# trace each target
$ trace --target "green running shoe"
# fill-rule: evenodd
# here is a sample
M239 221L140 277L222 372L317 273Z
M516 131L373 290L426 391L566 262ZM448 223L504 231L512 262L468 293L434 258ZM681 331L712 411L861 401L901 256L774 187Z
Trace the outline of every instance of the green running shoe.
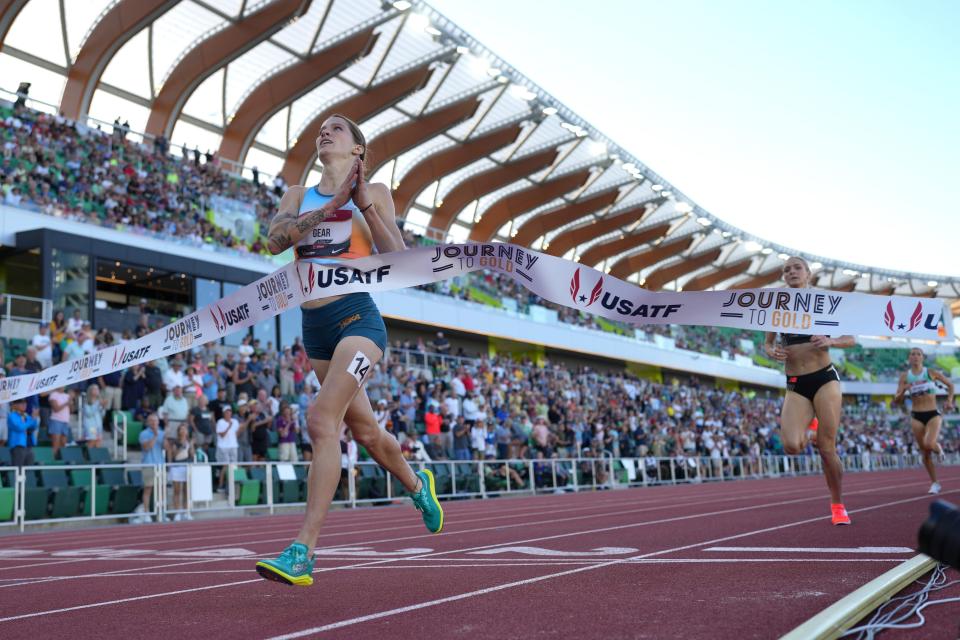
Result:
M313 579L311 575L314 564L315 557L307 559L307 546L296 541L289 546L274 560L263 560L256 563L256 571L265 579L289 585L302 586L309 586L313 584Z
M421 490L411 496L415 507L422 513L424 524L431 533L440 533L443 526L444 516L442 508L436 494L434 477L430 469L416 472L422 483Z

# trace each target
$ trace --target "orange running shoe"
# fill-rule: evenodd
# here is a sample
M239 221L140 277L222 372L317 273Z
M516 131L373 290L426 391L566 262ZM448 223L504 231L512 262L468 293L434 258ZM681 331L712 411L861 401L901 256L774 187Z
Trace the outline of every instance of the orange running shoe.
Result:
M851 520L843 504L835 504L831 503L832 521L832 525L851 525Z

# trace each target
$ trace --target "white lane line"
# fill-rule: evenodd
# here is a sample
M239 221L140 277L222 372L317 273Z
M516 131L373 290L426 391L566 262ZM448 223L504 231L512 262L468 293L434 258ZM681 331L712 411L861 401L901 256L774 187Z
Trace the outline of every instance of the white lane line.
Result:
M442 564L430 559L433 564L399 565L389 565L381 567L359 566L344 567L345 570L408 569L417 570L427 568L483 568L516 567L577 566L596 564L604 561L587 559L577 560L554 559L542 561L525 562L520 559L500 559L495 561L479 558L474 560L456 559L444 559ZM673 558L652 558L637 560L626 560L623 564L706 564L739 563L855 563L902 562L897 558ZM135 573L117 574L90 574L89 578L107 578L153 576L237 574L250 574L250 569L235 569L213 570L196 571L143 571ZM66 578L71 576L44 576L37 580L54 580Z
M550 500L555 496L508 496L511 502L515 501L517 505L508 509L498 509L498 515L480 518L458 519L458 524L500 519L504 511L516 511L518 515L528 515L535 516L556 513L563 513L633 504L638 501L633 497L626 499L604 499L596 492L559 496L555 500ZM741 492L737 496L722 498L710 497L715 493L722 496L728 493L725 489L728 485L723 483L713 483L705 485L697 485L697 501L684 502L673 496L644 500L647 510L665 502L671 507L700 505L709 502L718 502L770 495L770 489L759 489ZM138 537L138 542L111 545L115 548L143 545L147 542L161 542L168 543L197 540L198 532L191 528L189 537L179 538L170 538L168 527L145 527L136 531L145 533L166 534L166 536L155 540ZM284 525L280 528L274 529L272 523L261 523L266 526L257 526L241 533L225 534L229 537L236 537L256 535L265 535L288 531L297 524ZM420 527L420 523L413 525L405 525L372 529L357 529L346 531L322 533L320 539L339 536L364 534L381 531L395 531L399 529ZM353 527L369 524L384 525L391 521L377 522L371 507L371 511L364 512L352 511L336 511L343 516L339 520L354 517L362 520ZM592 496L589 506L557 508L559 502L566 498L575 498L581 496ZM868 480L855 475L847 484L848 489L874 485L878 482L875 477ZM228 529L235 525L244 526L250 524L247 519L232 518L224 521L222 526L216 525L216 532L223 534L224 527ZM119 534L125 538L129 536L130 529L123 525L110 526L107 532ZM271 539L241 542L236 544L252 544L288 541L288 538L273 538ZM809 491L811 486L776 492L782 496ZM675 485L677 486L655 487L657 491L669 491L673 489L686 489L695 485ZM465 515L481 515L486 512L486 507L480 507L478 502L478 508L469 510ZM785 479L796 482L819 480L819 477L795 477ZM331 523L325 530L351 526L351 524L340 522L335 525ZM784 478L758 480L759 485L780 482ZM61 541L53 546L61 546L77 547L74 542ZM632 496L636 496L640 490L648 489L643 487L636 487L627 492ZM468 530L456 533L491 530L500 527L488 527ZM105 542L102 535L97 534L96 540L102 547ZM548 520L529 524L553 523L558 520ZM43 545L24 544L21 548L29 548ZM599 517L607 514L597 514L592 516L582 516L582 518ZM285 519L291 516L275 516L275 519ZM417 535L403 539L411 539L425 536ZM191 549L202 549L210 547L191 547ZM631 513L637 510L628 510L621 513ZM542 500L544 504L531 504ZM523 508L523 504L535 508ZM7 567L0 570L10 569L15 567ZM716 487L716 492L710 491ZM200 523L190 523L195 526ZM392 509L400 507L388 507ZM43 536L48 534L37 534ZM376 540L380 542L387 540Z
M516 581L447 597L374 613L270 638L270 640L290 640L405 613L412 611L421 611L426 608L485 595L491 593L561 577L649 558L670 553L769 532L824 520L824 516L819 516L772 527L663 550L626 559L617 559L601 563ZM928 499L927 495L900 500L851 511L850 514ZM960 492L956 490L947 493L956 493Z
M538 508L525 511L519 508L512 510L517 512L504 515L504 510L498 509L497 514L457 520L458 524L500 520L506 520L515 516L537 517L557 513L568 513L608 508L616 508L636 504L637 500L632 497L613 500L593 501L588 505L559 508L555 505L537 505ZM423 529L419 520L414 524L400 524L399 519L395 526L382 526L390 524L391 519L380 523L371 518L369 522L363 521L350 525L343 523L336 526L341 527L353 526L353 529L347 531L331 532L328 526L319 537L320 541L334 537L361 535L378 532L395 532L402 529ZM292 530L298 524L292 523L281 528L265 527L255 527L251 530L229 534L215 536L220 540L220 544L186 548L190 550L199 550L222 547L224 538L247 537L269 535ZM174 538L168 537L153 539L137 536L137 542L116 544L109 545L116 549L140 546L150 543L160 542L166 544L189 541L191 542L204 537L190 530L190 537ZM644 502L647 508L655 508L654 505L659 505L663 508L672 508L689 504L684 502L679 502L674 498L659 498ZM83 543L60 542L52 545L38 545L22 544L17 547L28 551L32 546L63 547L76 548ZM287 537L233 543L236 544L255 544L288 541ZM701 496L690 496L690 505L701 504L715 500L704 501ZM752 492L746 495L741 495L740 500L762 495L769 495L769 491L764 492ZM603 513L580 516L584 518L603 517L610 514ZM103 537L96 537L97 546L105 546ZM38 565L29 565L22 567L0 567L1 571ZM123 528L124 538L129 538L131 529ZM478 516L490 512L487 504L487 511L474 510ZM375 524L379 528L361 528L365 524ZM226 522L218 530L221 535L223 530L231 522ZM137 528L135 533L148 532L147 528ZM792 493L807 491L810 489L792 489ZM415 512L411 512L405 519L408 523ZM413 538L423 537L431 534L422 534L408 537ZM165 527L160 530L155 530L151 533L161 533ZM531 522L530 524L541 524L542 522ZM630 511L621 511L622 514ZM341 546L351 543L342 543Z
M917 553L911 547L825 547L821 548L815 547L725 547L721 546L708 548L703 551L712 552L759 552L782 553L833 553L866 554L894 554Z
M587 551L576 551L556 550L537 547L525 546L509 546L470 552L467 552L471 554L484 555L490 555L506 553L515 553L538 556L573 557L616 555L624 555L637 552L638 549L630 547L600 547Z
M57 610L54 612L66 612L80 610L114 604L118 604L168 596L234 586L257 582L263 582L262 578L258 578L249 580L218 584L161 593L118 599L107 602L101 602L75 606ZM0 618L0 622L5 622L28 618L45 615L53 612L36 612L20 615Z
M619 559L555 574L550 574L525 581L496 586L477 592L472 592L427 603L431 606L504 589L591 569L604 567L622 563L628 560L635 560L706 545L717 543L806 523L822 521L825 516L819 516L793 523L702 542L625 559ZM813 497L737 508L727 510L663 519L656 521L617 526L525 540L501 543L476 547L439 552L430 555L434 556L495 547L511 544L516 544L577 535L585 535L593 533L668 522L740 512L745 510L781 506L818 499L822 499L821 494ZM49 615L82 609L105 606L127 602L132 599L122 599L109 601L92 603L80 606L29 613L7 618L0 618L0 622L30 617ZM241 585L261 581L259 578L213 586L141 596L133 600L140 600L157 597L161 597L221 586ZM318 570L317 573L350 569L357 567L397 563L401 560L405 561L409 558L395 558L339 567L331 567ZM917 500L928 499L927 495L922 496L851 511L849 513L854 513ZM855 494L871 493L906 486L902 483L895 485L884 486L857 492L848 492L848 495ZM405 612L424 605L409 607L373 615L373 619ZM348 624L355 624L368 620L364 617ZM945 494L958 493L960 490L943 492ZM197 562L208 562L204 560L185 564L193 564ZM124 573L137 570L132 569L123 571ZM924 483L911 483L907 485ZM300 637L297 635L289 637Z
M747 495L739 494L731 497L702 499L685 502L679 502L674 499L669 504L659 505L659 500L650 502L658 506L645 506L641 508L589 515L497 525L452 531L445 533L445 537L481 532L502 530L514 528L574 521L585 519L605 518L610 516L627 515L680 507L688 507L751 499L761 495L765 497L769 495L769 491L751 493ZM80 559L45 561L32 564L0 567L0 571L83 562L90 562L97 559ZM359 543L364 544L386 543L427 538L432 538L433 534L422 533L403 537L385 538ZM405 528L419 528L423 525L415 525L331 534L338 536L348 534L373 533L381 531L394 531ZM237 543L250 545L290 541L288 537L262 540L242 541ZM778 492L782 495L809 492L811 488L801 488ZM190 547L183 550L199 550L219 548L221 544ZM582 509L557 509L532 515L537 516L555 512L568 513ZM486 518L479 518L471 521L497 520L497 515ZM127 545L115 545L115 548L136 545L140 543L131 543ZM635 504L637 500L628 500L623 504ZM903 486L899 484L886 487L893 488ZM268 532L249 532L263 535ZM351 543L344 543L338 546L344 546ZM321 535L320 539L330 536ZM847 492L853 494L859 492Z
M395 563L402 560L429 558L455 553L476 551L512 545L584 535L665 523L732 513L769 507L805 502L823 498L819 496L795 499L705 513L688 515L603 528L508 542L422 554L405 558L394 558L367 562L349 566L340 566L318 569L316 573L341 570L354 567L369 566L381 566L388 563ZM869 493L902 487L901 483L896 485L888 485L855 492L848 492L848 495ZM42 580L32 580L25 578L23 582L0 585L0 589L19 586L26 586L46 582ZM90 574L81 574L70 579L88 578L104 572L97 572ZM124 573L143 569L143 566L125 570L113 571L108 573ZM482 528L478 530L508 528L521 525L502 525L497 527ZM712 504L734 499L733 498L704 501ZM661 509L665 507L655 507L648 509L632 510L639 512ZM566 521L563 519L542 521L540 523L559 521ZM586 516L581 516L566 520L579 520ZM196 561L191 563L182 563L181 565L200 563L205 561ZM790 490L783 494L796 493L798 490ZM424 534L412 537L419 538L424 537ZM459 532L478 531L475 529ZM823 518L813 518L814 522ZM179 566L174 564L165 567ZM408 538L392 539L403 540ZM50 613L56 613L55 609Z
M197 527L198 522L193 523L191 528L177 528L175 532L169 530L175 526L171 523L153 523L149 526L135 529L139 533L161 536L156 538L138 537L138 542L112 545L117 548L158 542L169 543L195 540L207 533L216 533L220 539L253 535L267 535L289 530L297 527L302 516L298 514L298 519L294 521L287 515L273 516L271 522L259 522L233 518L222 520L220 525L203 523L203 528ZM423 526L402 524L409 521L412 511L408 511L401 505L389 507L370 507L371 511L348 511L334 523L325 524L323 536L336 536L351 535L373 531L392 531L398 528L410 528ZM463 511L457 509L457 515L464 515L469 519L458 519L458 522L473 522L495 519L505 519L513 515L532 516L563 512L581 511L633 504L636 500L621 498L593 501L589 505L561 507L553 501L532 505L530 509L517 505L497 510L497 515L477 518L471 516L489 514L488 505ZM24 549L45 547L52 548L59 546L75 547L82 542L92 541L102 545L105 538L104 533L116 534L117 539L128 539L131 529L126 525L116 525L104 529L99 535L66 537L68 534L57 534L58 539L19 545ZM518 496L512 499L524 503L542 500L552 496ZM677 503L673 498L657 498L650 503ZM234 527L249 529L236 533L224 533ZM360 529L366 525L377 525L379 529ZM182 538L171 538L170 533L184 534ZM284 518L291 519L289 524L274 521ZM335 531L341 528L350 528L350 531ZM32 534L31 538L36 535L45 536L50 534ZM371 509L384 509L377 513ZM387 509L397 513L384 513ZM756 495L768 495L768 491ZM338 522L349 518L350 522Z
M139 567L103 572L46 578L40 578L28 577L20 578L21 582L10 582L6 584L0 584L0 589L12 587L32 585L34 584L59 581L108 576L108 577L119 576L130 572L139 571L146 569L154 569L186 566L206 563L223 561L220 559L205 559L157 565L149 567ZM234 558L224 560L233 560Z
M903 562L900 558L849 559L831 558L813 559L809 558L797 559L784 558L772 559L768 558L762 559L667 559L651 558L653 559L625 560L621 564L711 564L734 563L801 563L805 562L832 563L874 563L878 562L891 563ZM535 565L520 563L484 564L462 564L392 565L380 567L346 567L347 570L404 569L446 568L470 567L475 568L500 567L523 567L597 565L599 561L571 561L553 560Z

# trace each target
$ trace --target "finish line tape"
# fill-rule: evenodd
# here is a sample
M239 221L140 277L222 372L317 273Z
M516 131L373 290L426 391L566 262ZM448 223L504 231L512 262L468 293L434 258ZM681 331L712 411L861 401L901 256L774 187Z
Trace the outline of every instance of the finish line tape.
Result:
M61 363L39 373L0 379L0 402L7 402L75 383L186 350L249 327L308 301L351 293L396 290L445 280L486 268L504 274L545 300L632 325L661 324L713 326L804 334L893 336L937 340L942 314L942 299L894 297L813 289L748 289L732 291L653 292L571 261L506 243L437 244L330 265L297 260L221 299L139 339Z

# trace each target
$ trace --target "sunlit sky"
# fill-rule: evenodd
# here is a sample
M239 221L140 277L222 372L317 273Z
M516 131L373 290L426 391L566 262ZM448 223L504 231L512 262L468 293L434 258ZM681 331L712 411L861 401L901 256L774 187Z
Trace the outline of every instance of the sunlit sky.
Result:
M960 275L960 73L960 2L945 0L914 2L869 0L782 2L759 0L624 0L524 2L513 0L431 0L431 5L716 216L748 232L791 247L845 261L930 274Z

